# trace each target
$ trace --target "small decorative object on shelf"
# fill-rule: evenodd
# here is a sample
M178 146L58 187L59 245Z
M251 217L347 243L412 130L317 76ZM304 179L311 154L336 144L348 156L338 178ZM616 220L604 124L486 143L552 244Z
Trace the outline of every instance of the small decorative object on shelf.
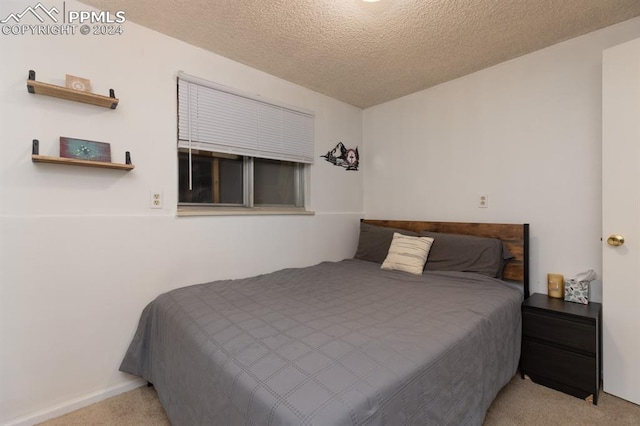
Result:
M27 82L27 89L29 93L50 96L68 100L90 104L107 108L114 109L118 106L119 100L115 97L115 93L113 89L109 89L109 96L104 96L92 93L88 91L54 85L36 81L36 72L30 69Z
M32 142L32 161L35 163L46 163L70 165L89 167L104 168L114 169L128 171L132 170L136 167L131 162L131 156L129 151L126 151L125 156L125 163L115 163L104 161L99 161L83 159L59 157L45 156L39 155L39 141L35 138Z
M91 80L71 75L67 74L66 73L65 82L66 87L75 90L87 92L90 92L90 81Z
M111 152L109 143L91 141L66 137L60 137L60 157L71 158L94 161L111 162Z

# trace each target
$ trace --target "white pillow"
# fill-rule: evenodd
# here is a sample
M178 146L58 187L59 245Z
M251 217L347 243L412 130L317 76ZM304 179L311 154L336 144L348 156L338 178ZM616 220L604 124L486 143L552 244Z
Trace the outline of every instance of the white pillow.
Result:
M380 269L403 271L418 275L421 275L428 256L429 251L433 243L434 239L430 237L420 237L408 236L398 233L394 233L392 241L387 256Z

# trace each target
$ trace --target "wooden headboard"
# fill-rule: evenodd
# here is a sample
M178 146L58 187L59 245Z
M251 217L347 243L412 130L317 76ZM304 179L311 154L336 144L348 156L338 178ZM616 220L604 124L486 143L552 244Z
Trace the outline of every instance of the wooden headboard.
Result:
M509 261L503 272L503 279L521 282L524 287L524 295L525 299L529 297L529 224L507 224L485 223L443 222L415 221L381 220L361 219L365 223L375 225L409 230L415 232L426 231L468 235L495 238L504 242L515 258Z

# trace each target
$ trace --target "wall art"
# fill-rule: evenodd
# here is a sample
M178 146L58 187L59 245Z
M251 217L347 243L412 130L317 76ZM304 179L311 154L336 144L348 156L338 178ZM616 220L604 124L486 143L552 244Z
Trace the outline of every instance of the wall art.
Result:
M111 158L110 143L99 142L65 137L60 137L60 155L61 157L104 162L111 162Z
M90 80L72 75L66 74L65 83L66 87L72 89L81 91L90 92Z
M346 148L342 142L339 142L333 149L327 152L327 154L320 156L327 161L337 166L343 167L348 171L358 171L359 165L359 157L358 148L352 149Z

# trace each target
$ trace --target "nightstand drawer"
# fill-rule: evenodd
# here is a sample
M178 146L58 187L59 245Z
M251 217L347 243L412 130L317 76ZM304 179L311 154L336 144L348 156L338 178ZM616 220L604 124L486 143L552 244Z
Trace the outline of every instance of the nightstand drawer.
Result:
M526 373L536 374L576 388L592 392L596 389L597 383L596 370L596 358L560 349L556 347L529 340L524 338L522 348L521 369Z
M523 314L523 335L565 346L565 347L582 351L591 354L595 354L597 349L596 334L595 323L594 325L559 318L554 316L546 315L524 310Z

